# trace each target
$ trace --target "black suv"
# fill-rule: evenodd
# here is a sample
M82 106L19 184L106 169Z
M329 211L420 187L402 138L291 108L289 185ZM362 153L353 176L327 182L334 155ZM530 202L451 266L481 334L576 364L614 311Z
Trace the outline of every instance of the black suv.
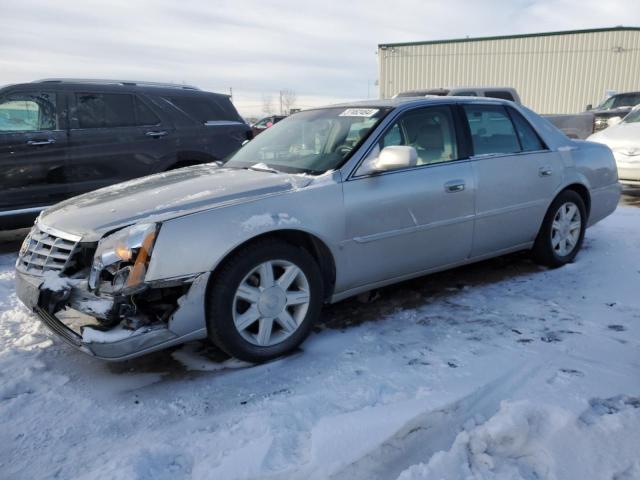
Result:
M126 81L50 79L0 88L0 228L15 228L29 225L41 210L64 199L125 180L194 164L222 160L237 149L252 136L251 129L241 118L227 95L206 92L190 86Z

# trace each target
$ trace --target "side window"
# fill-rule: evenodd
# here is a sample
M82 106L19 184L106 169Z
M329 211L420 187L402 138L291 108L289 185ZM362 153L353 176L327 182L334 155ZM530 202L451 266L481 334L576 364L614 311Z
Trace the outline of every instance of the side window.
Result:
M499 153L513 153L521 151L520 144L513 125L504 106L494 105L464 105L464 109L471 134L473 147L475 155Z
M135 125L135 117L133 96L128 94L81 93L76 95L77 117L80 128L126 127Z
M418 156L417 165L437 164L454 160L458 158L456 138L452 113L450 107L429 107L404 113L385 133L374 150L370 155L377 155L381 149L389 146L402 145L414 147Z
M485 96L491 98L495 98L507 100L512 101L516 101L510 91L485 91Z
M169 102L185 113L193 119L201 123L209 121L217 121L221 120L238 121L238 117L234 109L229 100L225 97L219 98L208 96L188 97L190 96L175 96L164 98Z
M466 91L462 92L458 92L452 95L453 96L470 96L477 97L477 93L473 91Z
M526 119L518 112L513 109L509 108L509 112L514 123L519 140L522 147L522 151L536 151L545 150L546 147L536 132Z
M156 115L140 98L136 96L135 98L136 120L136 124L140 126L151 126L160 124L160 119Z
M36 93L12 94L0 100L0 132L25 132L30 131L53 130L57 129L56 102L56 97L55 93L42 92Z

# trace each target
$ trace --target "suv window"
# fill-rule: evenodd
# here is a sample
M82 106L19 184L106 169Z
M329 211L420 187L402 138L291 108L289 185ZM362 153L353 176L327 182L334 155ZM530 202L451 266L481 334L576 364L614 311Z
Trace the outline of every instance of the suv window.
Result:
M379 149L394 145L405 145L414 147L418 155L417 165L435 164L454 160L458 158L453 116L450 107L429 107L408 112L402 115L385 133L377 146L375 155L379 154Z
M452 94L452 96L470 96L477 97L477 93L473 91L463 91L459 92Z
M204 123L208 121L218 121L222 120L235 121L239 120L230 102L226 97L218 98L211 96L199 96L195 97L179 96L165 97L164 98L189 116L200 123Z
M76 95L77 117L80 128L125 127L135 125L134 101L133 95L126 94L80 93Z
M502 99L512 101L516 101L510 91L485 91L485 97Z
M56 101L55 93L45 92L38 92L36 93L28 93L12 94L0 100L0 132L19 132L49 130L57 130Z
M160 120L154 112L137 96L135 98L135 104L136 124L140 126L149 126L156 125L160 124Z
M536 151L545 150L546 147L536 132L526 119L518 112L510 107L508 110L515 127L523 151Z
M521 151L520 144L513 125L505 108L499 105L463 105L470 131L475 155L498 153L513 153Z

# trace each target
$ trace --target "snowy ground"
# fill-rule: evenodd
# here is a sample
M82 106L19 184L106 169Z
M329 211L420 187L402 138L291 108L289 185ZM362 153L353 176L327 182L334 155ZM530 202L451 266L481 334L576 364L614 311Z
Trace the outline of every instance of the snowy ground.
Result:
M372 304L350 300L326 309L323 323L297 354L263 366L246 367L196 343L122 364L108 364L82 355L52 336L18 302L12 290L16 243L5 242L0 258L0 478L169 479L194 478L221 479L485 479L640 479L640 208L622 205L614 215L588 231L584 249L574 264L552 271L538 268L520 254L389 287Z

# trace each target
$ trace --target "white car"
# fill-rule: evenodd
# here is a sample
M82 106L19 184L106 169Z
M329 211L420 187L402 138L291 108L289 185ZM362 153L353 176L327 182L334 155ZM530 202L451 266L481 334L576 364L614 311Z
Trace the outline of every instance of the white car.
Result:
M640 105L634 108L622 121L590 136L588 140L604 144L608 146L613 152L617 164L619 179L620 183L626 186L636 187L640 187Z

